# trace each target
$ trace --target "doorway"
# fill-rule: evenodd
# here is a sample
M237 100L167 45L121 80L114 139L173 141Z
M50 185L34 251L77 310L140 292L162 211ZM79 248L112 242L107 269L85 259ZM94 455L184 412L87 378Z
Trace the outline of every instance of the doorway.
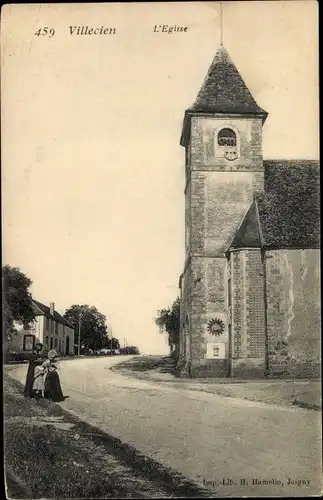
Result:
M66 345L65 354L68 355L69 355L70 344L70 340L68 335L66 338Z

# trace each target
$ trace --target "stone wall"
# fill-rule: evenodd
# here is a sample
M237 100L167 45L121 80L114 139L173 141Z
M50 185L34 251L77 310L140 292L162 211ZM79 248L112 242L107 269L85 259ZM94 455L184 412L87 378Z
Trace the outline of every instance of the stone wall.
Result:
M191 213L189 217L191 221L190 232L190 249L193 254L201 254L205 256L223 256L237 228L241 222L253 199L254 192L263 190L264 184L264 174L262 152L262 119L245 117L237 118L210 117L192 116L191 123L190 153L189 157L190 169L186 180L191 186L191 197L186 199L186 203L190 208ZM234 161L230 161L225 158L216 157L214 147L217 136L217 130L223 126L232 127L236 132L240 148L239 158Z
M216 376L222 376L224 371L227 376L227 362L221 359L209 359L207 352L207 345L212 343L223 344L227 361L228 356L228 337L226 299L225 274L226 258L217 258L191 257L188 262L182 279L181 300L180 358L178 364L178 369L182 372L182 376L190 375L195 376L203 376L207 373ZM222 335L214 337L208 331L208 322L215 318L220 319L225 324L225 329Z
M179 357L177 365L177 370L183 375L189 375L190 371L191 355L190 339L191 317L191 270L190 261L187 261L181 281L181 294L180 317L180 336Z
M230 255L231 267L231 294L232 298L231 313L231 346L232 358L230 375L236 377L264 377L266 374L266 347L265 324L264 289L264 284L263 269L260 249L242 249L240 250L232 251Z
M186 263L182 283L181 320L181 354L179 364L184 374L189 373L193 376L227 376L229 359L227 285L225 252L232 240L237 229L252 202L254 192L263 190L262 133L262 119L245 117L238 118L218 116L210 117L192 117L190 142L186 151L185 223L186 229ZM215 150L218 129L224 126L232 127L236 131L239 148L239 158L233 161L218 157ZM208 330L208 322L215 319L220 320L224 323L224 331L219 337L211 336ZM222 359L210 359L210 346L214 343L218 344Z
M190 238L189 244L191 253L207 256L223 256L225 251L231 242L236 230L243 219L252 202L254 192L262 189L263 177L262 172L206 172L194 171L191 175L191 197L186 203L190 205L190 209L186 216L186 224L189 228Z
M274 250L266 252L266 277L268 347L270 376L278 376L311 377L320 375L320 351L321 353L320 320L320 255L319 250Z
M181 348L182 358L178 364L183 376L190 374L194 377L199 376L227 376L228 358L228 336L225 275L226 258L191 257L184 274L182 281L181 322ZM208 322L215 318L224 322L224 332L219 336L212 336L208 330ZM225 359L210 359L207 350L207 344L222 344L221 352L225 351ZM189 353L184 347L189 341ZM186 317L189 317L189 325L186 325Z
M191 361L192 375L195 376L198 370L200 364L200 360L204 357L205 348L204 327L206 319L207 305L207 286L206 263L205 259L200 257L192 257L191 262L191 344Z
M263 267L260 249L251 249L245 251L246 267L245 291L246 303L246 315L247 341L247 356L250 358L259 358L265 361L266 351L265 316L264 283Z
M262 122L261 118L250 118L246 117L236 118L225 118L220 116L209 117L193 116L191 119L191 141L190 158L191 170L214 170L214 166L217 170L226 171L252 170L257 171L262 168ZM222 127L232 127L236 132L237 138L240 145L239 156L234 162L215 156L215 142L217 139L217 131Z

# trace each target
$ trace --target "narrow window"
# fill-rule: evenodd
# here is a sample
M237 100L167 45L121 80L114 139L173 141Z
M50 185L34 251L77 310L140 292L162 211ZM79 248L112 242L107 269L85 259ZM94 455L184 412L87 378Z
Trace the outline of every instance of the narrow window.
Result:
M232 304L232 300L231 283L231 277L228 281L228 306L230 307Z
M231 357L231 348L232 332L232 325L231 322L228 326L228 330L229 344L229 354Z

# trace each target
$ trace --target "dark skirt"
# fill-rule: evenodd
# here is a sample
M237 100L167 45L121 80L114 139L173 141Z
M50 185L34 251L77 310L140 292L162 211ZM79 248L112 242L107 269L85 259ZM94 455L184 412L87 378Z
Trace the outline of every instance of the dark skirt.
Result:
M62 392L61 388L60 381L58 374L56 371L50 371L52 372L48 372L45 381L45 386L44 397L52 401L57 402L64 401L65 399Z
M28 368L27 372L25 385L23 395L24 393L24 397L29 398L33 398L34 396L33 386L34 380L35 367L40 364L41 364L41 362L37 362L37 358L33 357L35 358L31 359L28 365Z

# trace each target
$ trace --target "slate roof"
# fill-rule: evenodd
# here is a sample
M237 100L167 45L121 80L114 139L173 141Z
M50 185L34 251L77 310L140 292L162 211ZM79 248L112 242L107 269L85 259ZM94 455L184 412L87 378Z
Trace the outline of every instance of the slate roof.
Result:
M189 114L204 113L243 114L260 115L265 120L268 114L266 111L259 107L230 57L226 49L222 46L220 46L210 67L203 84L194 103L185 113L182 135L181 140L181 145L185 145L186 137L189 127Z
M50 319L51 319L70 328L74 329L74 326L67 320L56 311L54 311L54 316L50 314L50 307L47 306L34 299L32 300L36 307L35 310L36 317L38 315L43 315ZM36 309L40 309L41 313Z
M320 248L320 229L319 162L311 160L265 160L264 193L255 195L255 199L237 231L230 248L257 247L261 245L266 248Z
M189 110L196 111L218 113L246 113L267 115L266 111L259 107L249 90L225 48L222 46L218 49L194 104Z
M261 244L258 219L255 200L251 205L241 224L237 230L233 240L229 248L260 248Z

